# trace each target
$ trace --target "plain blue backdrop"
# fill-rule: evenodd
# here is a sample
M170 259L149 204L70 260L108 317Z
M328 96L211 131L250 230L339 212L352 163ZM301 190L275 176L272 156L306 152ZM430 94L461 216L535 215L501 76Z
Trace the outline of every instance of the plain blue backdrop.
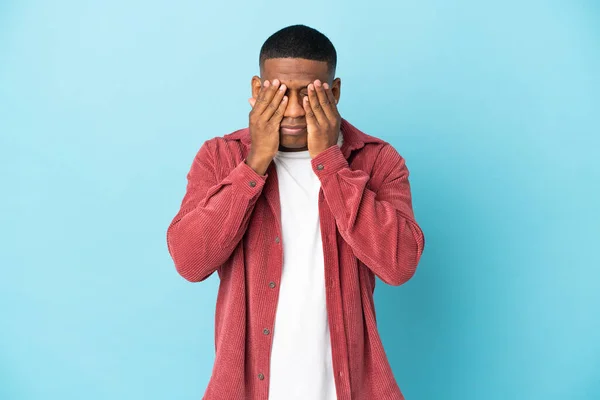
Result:
M303 22L326 33L337 47L342 88L341 114L360 129L391 142L406 159L411 175L415 213L428 241L417 275L402 287L388 287L379 280L376 293L379 327L394 373L408 400L591 400L600 398L600 68L600 4L596 1L447 1L443 0L251 2L151 1L4 1L0 1L0 164L2 191L0 198L0 400L56 399L117 400L200 399L210 375L214 354L214 310L218 277L193 285L177 275L167 251L165 232L184 195L187 171L202 141L247 126L251 75L258 73L258 49L270 34L287 25Z

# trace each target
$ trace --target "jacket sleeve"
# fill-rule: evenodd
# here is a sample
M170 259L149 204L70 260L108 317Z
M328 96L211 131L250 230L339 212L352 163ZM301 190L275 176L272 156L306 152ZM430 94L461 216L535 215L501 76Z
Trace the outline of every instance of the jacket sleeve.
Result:
M245 163L245 159L241 162L223 179L219 181L215 178L215 165L219 161L213 149L215 145L214 139L204 143L195 157L187 177L187 188L179 210L167 229L167 243L169 252L179 274L189 281L196 282L205 280L228 259L246 231L253 209L265 183L267 175L261 176Z
M387 144L380 151L375 166L375 171L384 177L382 183L376 193L366 187L370 175L361 170L351 170L338 145L332 146L311 160L313 169L319 178L325 198L334 216L340 234L353 250L354 254L384 282L395 286L403 284L413 276L424 248L424 235L414 219L410 189L408 178L409 174L404 160L391 145Z

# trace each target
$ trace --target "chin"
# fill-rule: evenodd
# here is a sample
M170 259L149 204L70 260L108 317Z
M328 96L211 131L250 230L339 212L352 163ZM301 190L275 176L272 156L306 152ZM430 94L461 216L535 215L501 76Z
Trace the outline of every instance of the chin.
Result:
M300 136L284 135L280 135L280 145L286 148L293 149L299 148L303 148L307 146L307 136L305 135Z

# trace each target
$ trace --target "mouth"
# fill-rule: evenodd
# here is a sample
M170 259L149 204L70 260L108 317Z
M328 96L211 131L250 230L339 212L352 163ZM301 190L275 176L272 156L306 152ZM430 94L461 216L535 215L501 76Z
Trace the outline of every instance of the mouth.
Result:
M281 126L280 128L280 132L285 135L299 135L303 134L306 130L306 126L299 125L297 126Z

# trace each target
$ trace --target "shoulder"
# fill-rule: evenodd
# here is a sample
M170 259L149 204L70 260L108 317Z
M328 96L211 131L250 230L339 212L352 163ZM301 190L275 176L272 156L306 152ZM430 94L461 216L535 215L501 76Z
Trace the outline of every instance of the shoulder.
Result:
M403 159L393 145L387 141L374 135L366 134L361 130L352 125L347 121L343 119L342 126L342 131L346 140L347 139L350 150L356 150L360 157L367 159L374 163L374 167L381 165L397 164Z
M204 141L200 150L199 153L204 152L208 153L212 156L218 158L233 151L235 153L243 153L244 148L250 143L250 136L248 128L242 128L231 133L220 136L213 137Z
M365 158L371 160L370 165L367 167L370 172L371 179L375 182L383 182L392 177L408 177L408 172L404 158L403 158L392 144L384 140L381 140L376 143L372 143L366 144L363 150L367 153Z
M249 147L250 138L248 128L244 128L222 136L218 136L205 140L196 154L194 164L203 165L207 171L210 169L217 179L221 179L225 177L246 157Z

